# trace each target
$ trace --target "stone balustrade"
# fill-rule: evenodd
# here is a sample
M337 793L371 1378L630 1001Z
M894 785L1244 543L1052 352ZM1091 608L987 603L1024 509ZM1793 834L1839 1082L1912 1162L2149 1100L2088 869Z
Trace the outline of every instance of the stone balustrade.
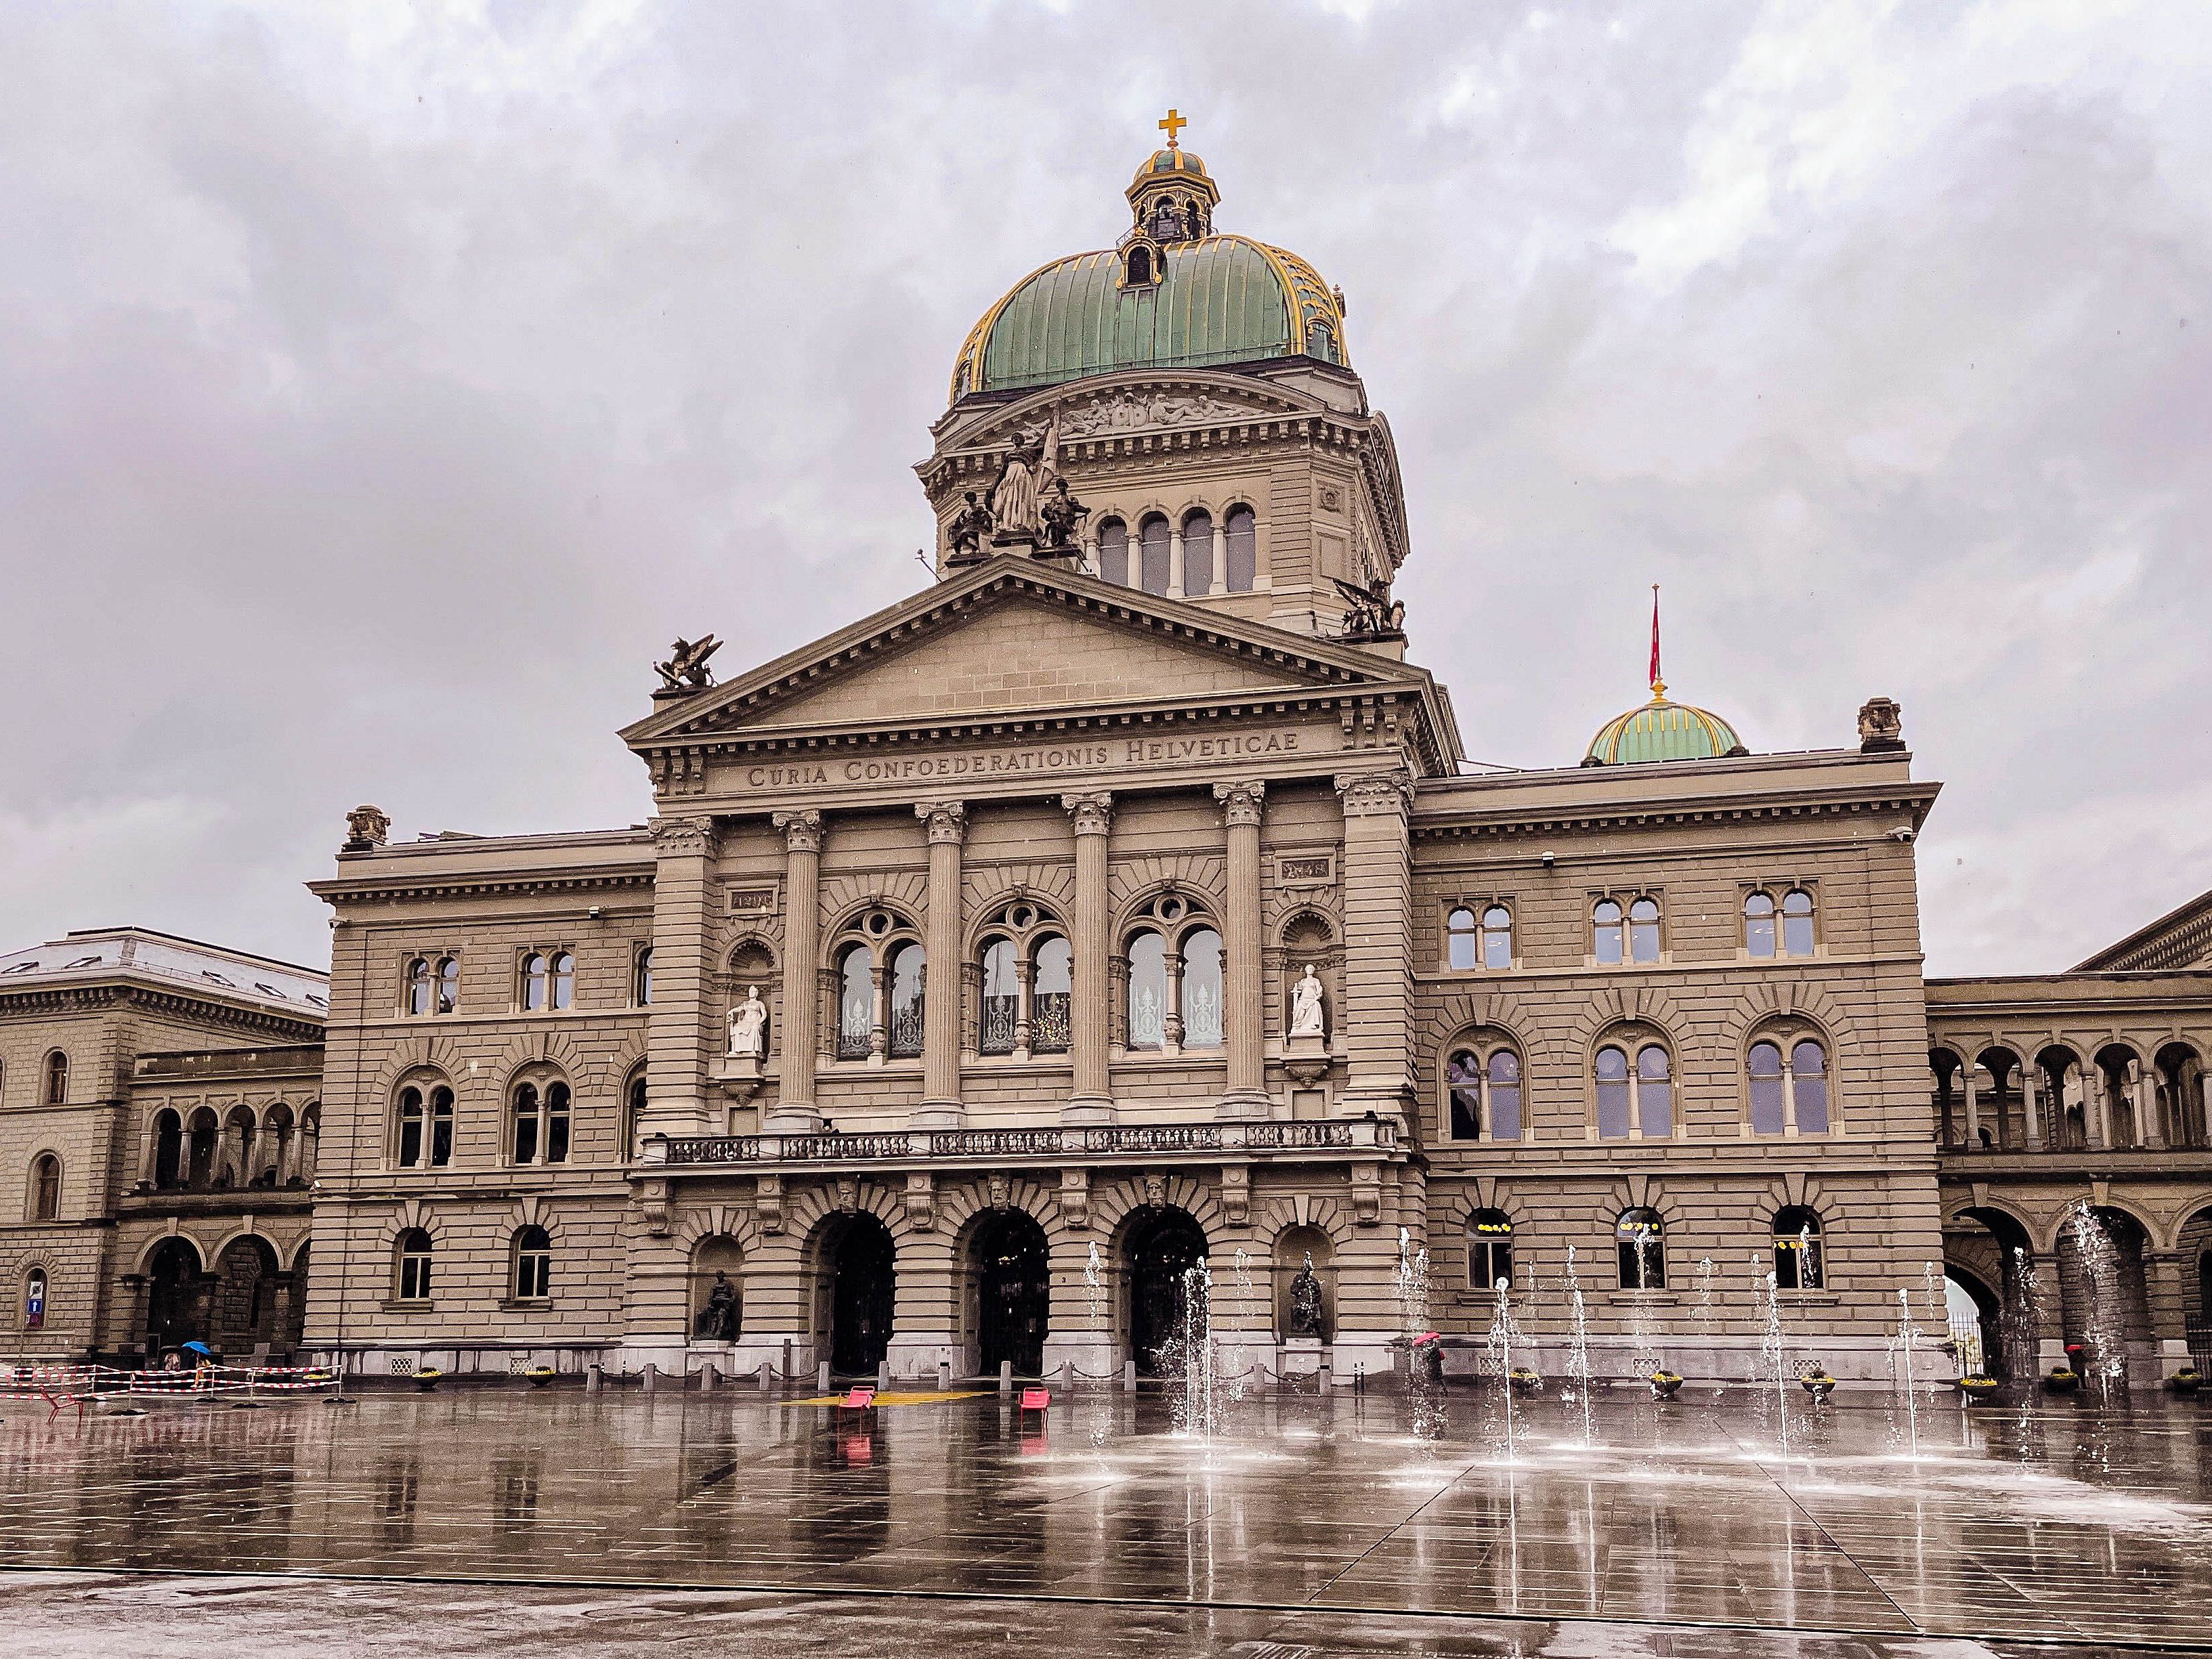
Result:
M756 1134L713 1137L651 1136L642 1150L645 1164L681 1168L738 1164L870 1164L903 1160L1139 1158L1188 1155L1388 1152L1395 1145L1395 1127L1382 1119L1306 1121L1232 1121L893 1131L868 1133Z

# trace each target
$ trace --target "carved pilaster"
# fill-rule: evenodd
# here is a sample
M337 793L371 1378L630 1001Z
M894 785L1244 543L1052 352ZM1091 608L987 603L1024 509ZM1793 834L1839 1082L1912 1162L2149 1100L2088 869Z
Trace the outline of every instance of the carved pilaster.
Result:
M1408 817L1414 787L1410 772L1400 767L1340 775L1334 780L1343 810L1344 970L1339 1026L1349 1065L1345 1105L1352 1114L1369 1109L1403 1122L1412 1103L1413 987L1405 945L1410 931L1411 865Z
M923 1100L914 1127L934 1129L959 1127L963 1119L960 1071L963 850L966 807L960 800L918 802L914 810L927 829L928 866L925 939L927 965L923 1016Z
M819 875L824 820L817 811L776 812L771 821L783 834L786 844L786 910L782 988L783 1021L779 1096L764 1127L773 1132L806 1133L819 1124L815 1105L815 1066L819 1024L819 996L816 988L820 971Z
M637 1127L641 1134L684 1135L714 1132L726 1121L718 1100L709 1112L706 1078L710 1056L722 1052L714 988L709 913L719 840L715 821L709 817L671 816L653 818L648 825L655 855L653 933L655 995L647 1019L647 1104Z
M1265 783L1253 780L1214 784L1213 795L1223 804L1226 830L1226 912L1224 918L1225 984L1224 1039L1227 1053L1227 1090L1218 1109L1221 1115L1233 1117L1266 1116L1270 1106L1264 1087L1264 1001L1261 955L1262 937L1261 846Z
M1071 815L1075 842L1075 888L1071 1041L1073 1091L1065 1115L1068 1121L1109 1121L1112 1113L1109 1060L1111 997L1109 967L1112 954L1108 878L1112 796L1103 792L1063 796L1063 805Z

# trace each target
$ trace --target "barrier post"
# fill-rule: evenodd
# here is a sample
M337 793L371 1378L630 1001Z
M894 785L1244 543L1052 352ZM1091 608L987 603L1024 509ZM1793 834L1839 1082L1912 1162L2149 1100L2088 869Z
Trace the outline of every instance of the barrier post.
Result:
M587 1365L585 1388L587 1393L595 1394L600 1391L604 1385L604 1370L601 1362L595 1360Z
M642 1376L643 1392L649 1396L657 1391L659 1377L659 1369L656 1364L648 1363L643 1369Z
M1003 1397L1011 1397L1012 1391L1012 1368L1011 1360L1001 1360L999 1372L999 1393Z
M820 1393L827 1393L830 1388L830 1364L825 1360L818 1363L817 1369L817 1391Z
M772 1368L771 1362L763 1360L759 1367L758 1383L758 1390L763 1396L771 1392Z
M1133 1395L1137 1391L1137 1367L1134 1358L1125 1359L1122 1381L1124 1391Z
M877 1392L881 1393L890 1391L890 1368L887 1358L879 1363L877 1374L876 1385Z

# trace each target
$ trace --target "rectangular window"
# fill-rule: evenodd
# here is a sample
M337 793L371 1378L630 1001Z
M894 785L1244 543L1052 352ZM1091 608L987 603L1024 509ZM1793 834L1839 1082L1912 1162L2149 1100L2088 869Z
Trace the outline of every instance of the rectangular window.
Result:
M427 1254L410 1254L402 1257L400 1267L399 1299L404 1301L428 1300L430 1293L431 1257Z
M518 1115L514 1125L512 1161L518 1164L526 1164L534 1161L537 1153L538 1121L535 1110L528 1110Z

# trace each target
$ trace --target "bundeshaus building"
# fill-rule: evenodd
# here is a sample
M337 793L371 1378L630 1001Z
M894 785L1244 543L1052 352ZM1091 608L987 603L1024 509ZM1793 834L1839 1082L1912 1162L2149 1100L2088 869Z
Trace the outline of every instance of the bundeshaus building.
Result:
M1914 842L1938 790L1914 775L1894 703L1837 711L1837 748L1776 755L1660 685L1554 769L1470 772L1448 692L1413 660L1392 581L1413 550L1390 429L1353 368L1343 295L1301 256L1217 224L1217 183L1174 123L1129 184L1120 239L1022 277L957 345L948 404L918 474L938 523L935 580L909 599L764 665L717 678L712 640L677 642L648 711L620 732L651 778L650 822L605 833L392 838L385 813L362 807L319 894L334 917L330 978L173 941L167 981L66 940L0 960L0 1115L22 1218L3 1224L22 1352L151 1357L183 1340L346 1357L361 1370L833 1370L902 1376L1156 1368L1204 1263L1213 1335L1272 1370L1388 1371L1414 1333L1443 1332L1449 1368L1474 1369L1503 1279L1545 1365L1558 1369L1578 1289L1600 1375L1751 1376L1775 1304L1796 1347L1848 1382L1887 1377L1904 1286L1921 1322L1952 1316L1990 1368L2023 1376L2076 1340L2149 1382L2194 1339L2212 1282L2212 1159L2201 1063L2212 1034L2212 900L2200 901L2069 974L1928 982L1921 964Z

